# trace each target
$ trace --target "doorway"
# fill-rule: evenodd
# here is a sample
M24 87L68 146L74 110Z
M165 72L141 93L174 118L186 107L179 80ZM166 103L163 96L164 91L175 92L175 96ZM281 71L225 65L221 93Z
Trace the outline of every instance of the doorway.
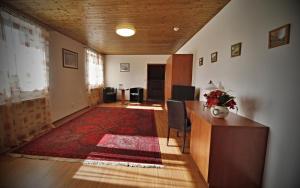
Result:
M147 67L147 100L152 101L163 101L164 99L164 89L165 71L165 64L148 64Z

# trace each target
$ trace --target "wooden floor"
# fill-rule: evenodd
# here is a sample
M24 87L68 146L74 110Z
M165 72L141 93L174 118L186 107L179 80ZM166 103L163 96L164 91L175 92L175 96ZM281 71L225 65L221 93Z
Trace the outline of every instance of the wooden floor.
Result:
M170 146L166 146L167 126L167 119L166 112L158 105L153 104L139 105L130 105L126 106L119 103L103 104L99 106L108 106L119 107L155 109L155 116L161 151L164 168L141 168L118 166L111 166L107 165L99 167L84 166L80 163L75 163L55 161L18 158L14 158L6 156L0 156L0 187L3 188L49 188L70 187L74 188L79 187L84 187L92 188L96 187L103 188L110 188L123 187L127 188L142 187L172 188L176 187L185 188L191 187L204 188L206 186L189 154L181 154L179 145L181 145L181 138L176 138L176 132L171 132L171 138Z

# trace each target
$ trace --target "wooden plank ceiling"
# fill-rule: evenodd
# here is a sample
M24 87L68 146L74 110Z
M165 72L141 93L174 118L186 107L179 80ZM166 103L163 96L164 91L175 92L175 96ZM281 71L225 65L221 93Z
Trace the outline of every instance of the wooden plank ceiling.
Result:
M104 54L170 54L174 53L182 46L229 2L229 0L3 0L6 4L19 11L32 17L54 29ZM115 32L116 26L125 23L130 23L135 27L136 33L133 37L125 38L118 36ZM175 32L173 27L180 27L179 31Z

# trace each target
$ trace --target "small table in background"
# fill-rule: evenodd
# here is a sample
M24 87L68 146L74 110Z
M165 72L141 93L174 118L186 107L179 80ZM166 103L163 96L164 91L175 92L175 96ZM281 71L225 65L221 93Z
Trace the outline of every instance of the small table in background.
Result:
M124 104L125 104L125 91L130 89L119 89L121 92L121 103Z

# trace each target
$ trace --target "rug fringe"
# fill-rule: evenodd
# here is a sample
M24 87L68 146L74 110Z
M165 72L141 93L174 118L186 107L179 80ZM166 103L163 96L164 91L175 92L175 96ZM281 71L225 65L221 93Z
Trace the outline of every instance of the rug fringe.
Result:
M112 161L96 160L91 160L87 159L83 161L83 164L86 165L96 166L109 165L118 166L116 165L123 166L134 167L151 168L162 168L163 166L164 165L156 164L140 163L130 162Z
M95 166L101 166L105 165L122 166L134 167L149 168L162 168L165 166L161 164L157 164L139 163L131 162L111 161L100 160L82 159L75 159L69 158L55 157L45 156L31 155L12 153L7 154L12 157L23 158L31 159L46 160L60 161L67 162L78 162L84 164L82 165Z

